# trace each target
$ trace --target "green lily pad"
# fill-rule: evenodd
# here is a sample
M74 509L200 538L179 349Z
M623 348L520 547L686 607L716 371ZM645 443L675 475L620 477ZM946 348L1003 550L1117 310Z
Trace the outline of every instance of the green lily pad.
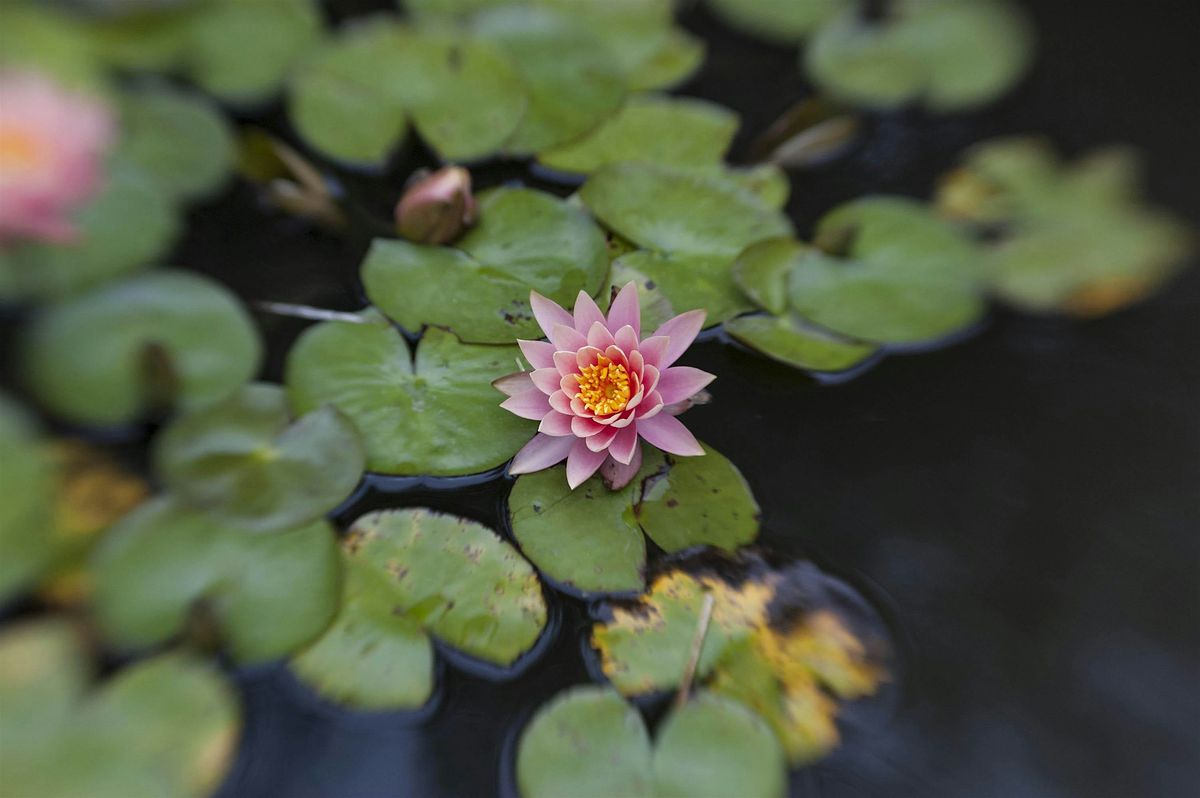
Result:
M518 746L516 776L521 798L551 798L555 796L655 798L745 796L749 798L777 798L785 793L787 770L780 746L769 727L753 711L730 699L703 691L668 714L662 723L654 747L640 713L609 688L586 686L566 690L540 709L523 732Z
M569 307L580 290L594 295L602 287L608 265L604 235L585 212L548 194L530 189L498 188L479 196L480 222L452 247L430 246L390 239L376 239L362 266L362 278L368 297L377 307L408 330L417 331L425 324L448 327L463 341L473 343L512 343L517 337L538 338L542 336L528 302L531 289Z
M414 362L404 337L376 313L363 314L367 323L325 322L308 329L288 353L286 385L293 412L303 414L330 403L354 422L366 447L368 470L390 474L417 475L460 475L480 472L501 465L534 435L537 426L502 409L490 382L518 369L518 348L464 344L448 332L429 328L418 344Z
M737 115L725 108L702 100L650 94L630 97L617 113L583 138L560 147L541 152L537 160L544 165L558 171L588 174L606 165L623 161L642 161L670 167L702 167L720 164L732 141L738 125Z
M625 255L613 263L613 270L639 282L639 290L645 285L649 297L660 296L668 303L673 315L701 307L707 311L705 326L712 327L753 308L734 283L731 270L731 259L725 255L706 255L695 253L661 254L646 250L638 250Z
M528 105L524 118L504 149L515 154L536 153L572 140L586 133L620 108L625 92L624 74L602 42L580 21L568 15L533 7L510 6L487 11L473 19L470 28L474 34L499 46L512 62L527 94Z
M410 118L425 141L445 160L469 160L498 151L520 126L528 102L521 79L502 50L493 43L440 30L415 32L381 17L352 27L317 50L299 71L291 87L289 114L300 135L312 146L337 159L366 164L383 163L404 134L406 118Z
M932 216L924 205L912 200L893 197L871 197L843 205L826 215L817 226L817 243L827 251L799 248L794 251L789 282L789 305L807 320L844 336L870 342L911 344L935 341L978 322L987 309L981 291L981 253L972 241L954 227ZM826 253L830 250L845 250L845 260Z
M878 346L844 338L812 326L794 313L789 312L782 315L748 315L726 321L724 330L737 341L783 364L808 371L829 373L845 371L868 360L878 352Z
M942 183L937 202L944 214L1002 231L987 240L989 288L1004 302L1028 312L1096 316L1116 310L1153 293L1178 272L1194 249L1194 238L1181 220L1146 203L1140 196L1140 163L1135 153L1119 147L1096 151L1071 164L1062 164L1048 144L1038 139L1012 138L984 142L968 152L964 166Z
M739 255L732 268L732 276L739 289L756 304L770 313L778 315L784 313L788 306L788 283L796 260L803 257L809 250L807 246L791 238L776 238L759 242L748 247Z
M634 497L641 484L636 479L620 491L607 490L600 476L593 476L572 492L567 485L564 465L518 477L508 500L510 527L523 553L548 577L560 585L586 593L612 593L642 590L646 554L643 534L633 514Z
M892 108L919 100L935 111L953 111L982 105L1005 93L1024 73L1032 60L1032 31L1022 12L1009 0L898 0L889 6L889 14L883 21L865 21L856 6L848 8L817 30L806 51L805 65L812 80L823 90L847 103L875 108Z
M7 2L0 9L0 30L4 30L4 45L0 52L0 68L32 69L49 75L66 86L94 93L106 93L109 88L102 66L88 46L86 31L71 17L44 4L20 3Z
M544 574L566 588L585 593L619 593L642 589L646 547L640 533L644 532L669 553L693 546L710 545L733 550L755 539L759 530L758 507L741 473L724 457L707 446L703 457L668 457L643 443L644 463L638 475L622 490L608 491L597 474L573 491L567 485L564 465L518 477L508 500L508 515L513 534L523 552Z
M217 107L202 97L175 90L157 89L132 92L123 99L121 152L124 159L140 168L169 196L180 199L200 198L217 190L227 178L233 166L234 142L230 126Z
M761 38L786 43L802 41L840 11L847 8L859 9L853 0L708 0L709 4L717 14L730 25Z
M28 621L6 630L0 638L0 702L7 708L0 725L0 791L7 795L83 795L112 798L134 795L203 796L212 793L232 763L240 723L236 697L230 687L211 665L183 654L169 653L127 667L88 695L86 657L81 640L64 619Z
M294 527L314 521L342 502L357 486L366 461L362 444L352 423L334 407L321 407L295 420L290 420L285 392L278 386L258 383L245 386L229 398L176 419L157 436L154 445L155 470L168 488L183 501L245 528L266 531Z
M546 625L547 611L536 573L515 549L482 524L422 509L375 511L356 520L342 546L347 578L340 614L324 636L292 661L294 672L326 698L363 709L412 709L426 702L432 688L432 657L429 635L457 650L494 665L509 667L535 644Z
M0 252L0 297L16 299L57 299L86 290L149 265L168 251L181 231L178 213L157 183L132 165L116 163L112 167L99 193L80 209L74 219L80 237L76 243L65 245L30 242L18 244Z
M92 557L95 612L103 633L118 646L138 648L160 644L183 631L192 612L200 605L214 617L234 657L243 662L262 662L286 655L320 635L335 614L340 576L337 546L332 528L323 521L267 535L190 509L166 495L142 505L111 529Z
M45 531L51 520L54 487L51 463L40 445L36 428L32 421L14 401L0 393L0 450L5 454L0 460L0 484L3 494L0 500L0 602L4 602L33 581L47 565L54 552Z
M261 357L261 343L249 317L228 290L197 274L160 270L110 285L47 309L33 321L22 350L24 375L33 393L55 413L73 422L88 424L118 424L134 421L165 398L186 409L225 397L254 375Z

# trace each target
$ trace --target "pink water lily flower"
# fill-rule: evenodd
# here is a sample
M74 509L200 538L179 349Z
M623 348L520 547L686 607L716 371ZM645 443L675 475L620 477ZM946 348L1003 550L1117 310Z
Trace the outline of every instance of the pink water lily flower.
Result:
M76 233L70 218L73 211L96 191L101 177L104 156L112 142L115 126L112 113L103 102L64 88L39 72L11 71L0 72L0 244L19 238L62 243L72 241Z
M585 292L578 293L573 314L536 292L530 293L533 312L548 341L517 341L533 369L500 379L494 385L509 396L500 406L521 417L541 421L538 434L517 453L508 471L513 474L534 472L567 460L567 481L572 490L602 468L607 482L616 489L630 482L642 463L640 438L668 453L685 456L702 455L703 449L675 415L690 406L690 401L714 379L714 375L688 366L672 366L700 332L707 313L696 309L669 320L648 337L641 338L639 297L634 282L624 286L612 302L607 318Z

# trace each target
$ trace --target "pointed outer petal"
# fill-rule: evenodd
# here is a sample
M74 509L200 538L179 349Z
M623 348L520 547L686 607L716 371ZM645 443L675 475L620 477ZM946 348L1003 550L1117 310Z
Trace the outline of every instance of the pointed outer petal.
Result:
M635 282L631 281L622 288L610 305L607 321L609 329L619 330L627 326L631 328L635 341L640 332L640 304ZM628 347L623 346L628 352Z
M577 396L571 399L571 412L577 416L590 419L594 418L595 414L585 406L582 400Z
M609 427L595 436L591 436L585 439L588 448L593 451L605 451L617 436L620 430Z
M574 414L571 405L571 399L567 394L560 390L550 396L549 403L552 409L559 413L570 416Z
M591 451L583 440L576 440L569 453L567 461L567 479L569 487L573 489L584 482L596 472L608 457L606 451L596 452Z
M639 343L637 333L633 327L629 325L625 325L618 328L614 336L617 346L621 348L624 352L629 353L636 351Z
M638 419L637 430L639 435L649 443L668 453L684 456L703 455L703 450L692 434L676 417L660 413L651 419Z
M543 418L539 426L538 431L543 434L557 437L566 436L573 436L572 425L573 416L570 415L552 411Z
M587 334L595 323L599 323L603 326L606 319L595 302L587 293L581 290L578 295L574 307L574 328L582 334Z
M548 399L547 395L536 389L512 396L502 402L499 406L520 417L533 420L541 420L550 410Z
M578 416L572 419L572 431L575 436L580 438L589 437L597 434L606 428L592 419Z
M515 456L509 467L509 474L513 475L536 472L557 464L567 457L577 439L572 436L564 437L553 437L539 433L524 446Z
M533 368L547 368L554 364L553 358L555 351L554 345L546 341L539 341L517 340L522 353Z
M643 381L643 385L647 393L656 391L660 378L660 373L658 369L653 366L647 365L644 370Z
M559 324L573 329L574 319L570 313L553 301L535 291L531 291L530 298L530 304L537 322L548 338L554 340L553 329Z
M662 372L657 388L663 399L664 403L669 405L689 398L704 388L715 379L714 375L692 367L682 366L669 368Z
M660 413L665 406L659 393L655 391L647 395L636 412L638 421L651 418Z
M642 467L642 458L641 447L635 442L632 458L628 465L622 464L610 455L601 468L601 474L608 488L612 490L618 490L624 487L635 477Z
M646 363L662 369L662 360L667 350L670 341L669 337L656 335L645 339L639 343L638 350Z
M698 309L684 313L669 320L655 331L654 336L666 336L670 339L667 346L666 351L656 364L661 369L671 365L683 354L692 343L702 328L706 317L706 310Z
M642 379L646 363L642 354L637 350L630 351L628 368Z
M617 345L607 346L604 355L610 360L623 366L628 370L630 366L628 359L624 351Z
M534 388L532 381L528 372L522 371L506 375L495 380L491 383L493 387L508 396L513 396Z
M599 356L603 355L603 351L599 348L589 345L578 350L576 354L576 361L577 367L574 372L578 372L585 367L596 363Z
M539 368L530 373L530 377L532 382L535 387L547 396L551 395L560 389L560 383L564 378L559 372L557 368L550 367L548 368Z
M636 427L627 426L618 430L614 439L610 445L608 451L612 458L622 465L627 465L632 458L634 453L638 448L638 436Z
M605 325L603 321L597 321L591 325L587 333L587 340L589 345L597 348L603 350L610 346L616 346L615 338Z
M588 344L585 336L574 329L575 328L559 324L553 328L553 332L550 339L557 351L569 351L574 352L582 348Z
M580 368L577 361L577 352L564 350L562 351L556 351L553 356L553 364L560 374L564 376L571 375L578 373Z

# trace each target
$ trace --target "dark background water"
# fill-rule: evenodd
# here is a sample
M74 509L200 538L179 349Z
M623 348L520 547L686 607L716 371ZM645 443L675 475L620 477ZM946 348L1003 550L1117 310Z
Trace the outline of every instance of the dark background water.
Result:
M1200 394L1200 272L1193 270L1154 300L1101 321L1074 323L999 314L972 340L934 352L892 357L853 381L831 387L715 340L696 345L685 360L717 374L713 404L688 412L690 428L740 466L764 509L764 544L808 554L858 587L889 622L903 667L882 711L848 714L843 747L819 765L794 774L793 793L804 796L1185 796L1200 783ZM934 179L971 142L1003 132L1045 132L1068 154L1110 142L1132 142L1147 151L1150 196L1195 221L1200 219L1200 106L1197 102L1200 18L1191 0L1086 3L1040 0L1028 4L1040 32L1038 64L1030 78L1008 98L982 113L938 119L911 112L877 118L862 145L830 167L794 174L790 211L803 236L823 211L846 199L881 191L928 197ZM579 602L551 595L560 623L546 653L516 678L503 683L442 665L436 705L423 713L362 716L322 707L277 666L239 673L247 713L243 745L222 797L491 796L501 792L514 736L533 710L564 687L590 680L582 651L587 612ZM352 310L362 304L355 273L366 239L338 240L271 213L244 184L196 213L174 262L216 276L245 296ZM681 91L727 104L744 116L738 150L806 91L792 48L773 48L727 30L700 9L687 11L683 23L710 40L709 62ZM342 519L376 507L426 505L478 518L500 529L505 480L473 485L371 489ZM411 150L384 176L342 175L355 201L383 217L420 152ZM263 316L272 345L266 376L278 380L283 352L303 323ZM521 175L519 167L483 169L484 183ZM345 1L342 14L378 4Z

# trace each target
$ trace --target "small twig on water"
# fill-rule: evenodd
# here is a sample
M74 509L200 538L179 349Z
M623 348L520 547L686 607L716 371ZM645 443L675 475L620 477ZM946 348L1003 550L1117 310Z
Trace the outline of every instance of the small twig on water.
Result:
M317 321L336 321L361 324L366 323L366 319L356 313L342 312L295 304L269 301L256 301L254 306L260 310L277 315Z
M715 599L711 593L705 593L695 634L693 638L688 660L675 701L676 708L681 707L686 703L697 668L703 645L710 623Z

